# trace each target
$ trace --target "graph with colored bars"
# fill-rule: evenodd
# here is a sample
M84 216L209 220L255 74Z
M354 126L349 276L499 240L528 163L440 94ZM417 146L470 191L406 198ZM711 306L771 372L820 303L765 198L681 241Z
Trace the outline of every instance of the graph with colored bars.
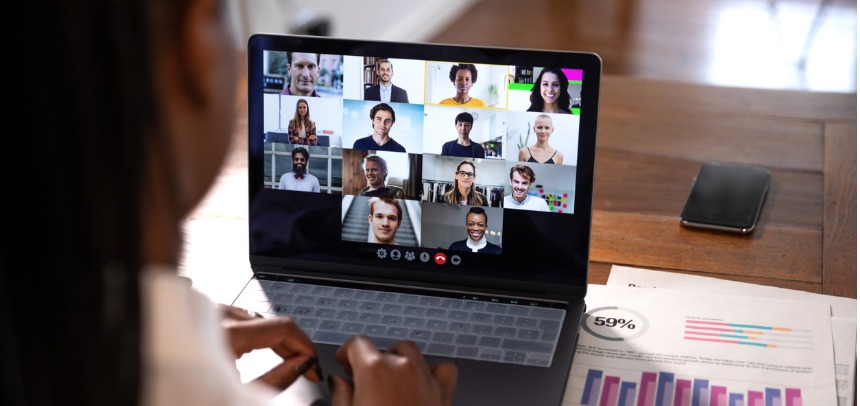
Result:
M604 375L603 370L589 369L587 375L580 405L593 406L742 406L802 406L801 390L796 388L763 388L763 390L731 391L727 386L711 385L708 379L676 379L674 373L660 372L642 372L640 383L623 381L618 376Z
M695 320L687 319L685 324L684 339L720 343L744 345L769 348L784 348L814 350L814 336L812 330L783 327L769 326L711 321Z

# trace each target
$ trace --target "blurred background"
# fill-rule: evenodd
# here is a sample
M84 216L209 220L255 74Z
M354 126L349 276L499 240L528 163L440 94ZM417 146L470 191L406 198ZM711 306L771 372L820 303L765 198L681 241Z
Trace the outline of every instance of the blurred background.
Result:
M241 47L253 32L292 33L363 39L573 50L597 52L604 61L604 73L720 86L857 93L857 1L849 0L390 0L382 2L331 0L235 0L233 13Z

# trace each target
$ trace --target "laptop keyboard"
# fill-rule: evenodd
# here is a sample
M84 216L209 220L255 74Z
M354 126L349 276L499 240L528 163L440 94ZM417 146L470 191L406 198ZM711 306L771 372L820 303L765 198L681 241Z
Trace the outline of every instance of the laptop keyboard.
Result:
M476 300L344 287L253 279L241 294L233 305L270 316L291 316L315 343L341 345L350 337L360 334L367 336L382 350L401 340L412 340L427 355L453 357L546 367L550 366L566 310L557 308L499 302L495 300Z

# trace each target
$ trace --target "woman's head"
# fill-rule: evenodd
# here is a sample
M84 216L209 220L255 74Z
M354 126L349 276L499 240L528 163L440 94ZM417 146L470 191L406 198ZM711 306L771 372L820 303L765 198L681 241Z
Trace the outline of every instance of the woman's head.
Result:
M32 179L59 179L49 187L32 181L18 189L33 200L8 202L11 210L27 220L3 225L18 244L0 258L0 269L22 269L40 255L39 278L15 278L16 289L0 289L0 308L24 309L35 290L61 303L49 321L23 312L7 312L4 325L13 359L2 362L0 375L17 377L8 395L24 404L133 405L139 403L141 330L139 274L145 263L177 263L181 244L180 221L207 192L229 148L235 111L235 80L239 62L233 33L227 29L227 2L216 0L91 1L76 3L49 0L19 6L14 19L23 26L38 26L13 54L22 56L9 73L27 85L9 90L16 101L16 121L39 124L15 141L22 151L35 151L40 163L31 169ZM0 274L0 286L13 286L8 272ZM61 81L45 81L40 78L55 76L58 68L64 73ZM43 256L45 246L51 247L52 256ZM40 44L36 52L31 45Z
M464 94L468 94L473 84L477 82L478 76L478 72L476 66L473 64L454 64L449 71L449 79L454 85L458 93Z
M488 217L484 209L480 207L472 207L467 214L466 219L466 228L469 239L475 242L480 242L484 237L488 224Z
M470 161L464 160L459 163L455 172L455 184L462 187L467 188L474 188L474 180L476 177L476 172L475 168L474 163Z
M530 94L531 111L543 111L545 106L554 104L558 111L565 110L570 108L570 95L568 91L569 83L565 74L560 68L544 68L539 74Z
M548 142L549 138L552 134L554 130L552 119L549 115L545 114L539 114L535 119L533 129L538 140L544 142Z
M299 99L297 102L296 106L296 110L297 116L301 117L306 116L309 114L309 110L307 101L304 99Z

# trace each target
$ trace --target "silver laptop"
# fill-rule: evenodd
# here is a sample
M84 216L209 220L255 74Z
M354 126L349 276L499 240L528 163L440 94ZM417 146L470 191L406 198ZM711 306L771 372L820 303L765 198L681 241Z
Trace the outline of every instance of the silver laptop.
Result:
M233 304L267 314L292 316L317 345L324 372L341 372L333 357L335 349L351 335L366 334L383 350L399 340L413 340L431 362L445 360L458 364L459 376L455 405L560 405L575 350L586 295L601 62L596 53L401 43L263 34L257 34L248 43L249 212L250 260L254 275Z

